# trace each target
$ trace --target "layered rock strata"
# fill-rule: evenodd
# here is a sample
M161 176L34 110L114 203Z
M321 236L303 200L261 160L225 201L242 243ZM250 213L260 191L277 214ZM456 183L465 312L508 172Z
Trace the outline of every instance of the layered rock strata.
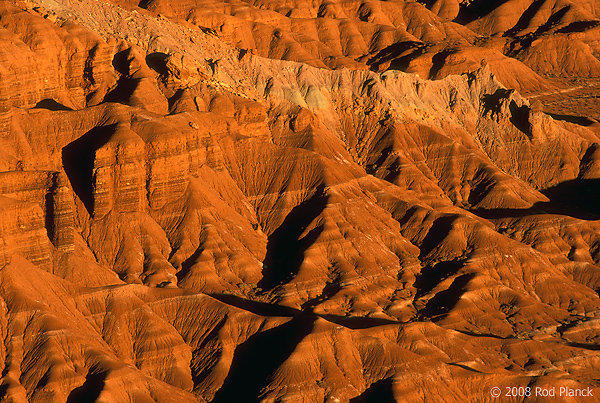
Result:
M593 117L551 113L539 99L561 100L565 93L594 94L596 7L593 1L580 4L511 1L492 7L477 1L304 3L186 2L0 1L0 114L0 355L2 400L20 402L133 401L162 402L232 402L487 401L491 387L597 387L600 242L598 223L599 127ZM573 87L562 75L582 74L586 89ZM582 46L578 64L556 64Z

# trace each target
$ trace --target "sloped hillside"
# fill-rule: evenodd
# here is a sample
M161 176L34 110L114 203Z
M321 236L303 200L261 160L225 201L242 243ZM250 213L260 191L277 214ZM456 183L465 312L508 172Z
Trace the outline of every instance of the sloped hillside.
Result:
M0 397L5 402L354 402L492 402L492 387L597 388L600 377L600 208L600 129L597 96L600 3L559 1L338 1L312 2L34 0L0 2ZM533 394L527 402L548 401ZM573 402L595 400L575 396Z

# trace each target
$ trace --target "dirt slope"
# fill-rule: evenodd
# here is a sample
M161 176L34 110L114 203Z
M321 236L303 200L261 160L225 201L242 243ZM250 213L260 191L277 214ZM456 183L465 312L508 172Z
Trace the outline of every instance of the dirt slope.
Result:
M0 397L5 402L480 402L493 401L491 387L596 388L600 377L600 297L599 122L595 104L600 3L559 1L303 2L242 2L33 0L0 2ZM598 398L576 397L569 401L593 401ZM526 401L547 401L535 394Z

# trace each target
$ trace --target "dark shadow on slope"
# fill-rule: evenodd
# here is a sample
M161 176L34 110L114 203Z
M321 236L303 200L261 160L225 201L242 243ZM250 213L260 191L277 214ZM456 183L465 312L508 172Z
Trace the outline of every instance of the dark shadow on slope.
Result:
M196 262L202 253L204 249L201 243L198 248L194 252L191 256L181 263L181 267L176 274L177 280L178 278L178 283L181 283L185 277L189 274L192 267ZM177 250L174 249L171 254L170 259Z
M586 343L570 342L566 342L565 345L572 347L584 349L593 351L597 351L600 350L600 345L595 343Z
M473 273L467 273L456 277L453 282L447 290L438 293L428 301L425 307L419 313L422 318L430 318L436 320L441 319L451 311L456 305L465 291L468 284L476 275Z
M490 177L484 169L478 169L472 179L472 186L468 196L468 201L469 205L474 206L479 204L497 184L493 177Z
M600 219L600 179L576 179L563 182L557 185L541 191L551 201L535 203L531 208L525 209L474 209L469 211L485 219L497 219L519 217L542 214L551 214L564 215L580 219L589 220L595 220Z
M492 12L494 9L507 2L509 0L476 0L469 2L462 2L458 16L455 18L454 22L464 25L469 23Z
M321 226L315 228L302 237L303 231L323 212L330 197L324 193L324 185L319 185L314 196L292 209L283 222L269 237L267 245L267 251L264 262L263 277L257 285L261 289L268 291L278 285L289 282L298 272L303 261L305 252L316 240L323 230Z
M379 70L381 65L387 62L390 62L388 69L405 71L408 67L411 61L424 54L427 49L427 45L421 42L410 41L401 42L395 43L381 50L367 61L367 65L374 70Z
M365 169L368 174L375 176L379 167L383 166L383 165L394 150L393 146L387 146L381 150L378 154L378 158L374 163L370 163L365 166ZM393 136L388 130L384 137Z
M389 325L393 324L398 325L402 323L391 319L381 318L366 317L354 316L345 316L325 314L320 314L319 316L328 321L347 328L355 330L358 329L366 329L375 327Z
M93 174L95 151L104 145L114 133L116 129L116 124L94 128L81 137L64 147L62 151L62 160L64 168L72 186L73 190L83 203L91 216L93 213L93 205L94 201L93 194Z
M194 352L195 353L200 350L207 346L211 340L218 338L220 332L226 325L228 320L228 316L224 316L203 339L201 343L199 344ZM195 379L194 381L195 385L197 383Z
M440 70L444 67L446 60L455 50L449 49L445 49L432 57L432 62L433 64L430 70L429 75L429 79L431 80L435 79Z
M580 325L583 322L587 321L588 318L584 318L582 319L578 318L574 320L571 320L573 321L563 323L556 328L556 332L562 335L564 332L568 331L568 330Z
M593 124L598 122L588 117L579 116L565 115L558 114L552 113L546 113L550 116L555 120L564 121L570 123L576 124L582 126L590 126Z
M129 72L130 62L129 58L133 49L129 48L118 52L113 56L112 64L115 70L121 74L127 76L129 75L130 71Z
M512 58L517 58L520 53L529 48L530 48L533 42L537 37L532 33L528 33L528 34L515 38L507 43L507 46L504 51L505 56Z
M577 21L572 23L567 26L560 29L555 32L559 33L567 33L582 32L596 27L600 25L600 21L596 20L589 20L587 21Z
M502 112L502 107L504 102L509 100L511 95L515 91L512 89L505 89L501 88L496 90L493 94L484 94L481 99L484 111L484 114L490 113L492 118L498 118ZM525 105L518 106L514 100L511 100L508 106L508 111L510 114L509 120L515 127L526 135L531 139L532 135L532 130L529 118L530 110L529 106Z
M34 108L39 109L44 109L52 111L70 111L74 110L70 108L61 104L53 99L45 99L40 101L36 104Z
M490 333L486 333L467 331L466 330L454 329L458 332L471 337L482 338L491 338L499 340L504 340L513 339L517 337L513 336L504 337Z
M415 299L417 299L433 290L439 283L455 274L464 266L465 262L464 260L454 260L450 261L446 261L440 262L432 266L425 266L416 277L414 285L416 292Z
M419 258L421 261L446 238L452 229L452 224L457 220L458 216L454 215L447 215L436 219L423 240L419 246L421 252Z
M132 78L130 75L130 65L131 61L129 59L131 53L131 49L126 49L115 54L112 64L116 71L120 73L121 77L118 79L116 87L105 95L103 102L111 102L127 104L139 84L140 80L139 78Z
M66 403L79 403L94 402L97 400L105 386L105 381L108 375L106 372L92 373L90 372L86 377L86 381L79 387L72 390L68 397Z
M45 226L47 233L48 237L53 243L55 242L54 237L56 233L55 222L54 223L55 215L55 202L54 198L56 189L56 179L52 185L47 191L45 198Z
M480 374L483 372L474 369L466 365L457 363L446 363L449 365L458 367L466 370L471 372L480 373Z
M140 79L136 79L128 77L123 76L117 81L117 86L104 97L103 102L111 102L124 104L128 104L135 90L139 86Z
M531 139L532 137L532 128L531 124L529 120L530 110L529 106L526 105L518 106L513 99L509 105L509 110L511 115L509 121L519 130Z
M173 112L175 104L183 99L184 99L185 92L183 89L179 89L169 98L168 99L168 108L170 112L171 113L175 113Z
M224 303L250 312L260 316L283 317L295 317L312 314L312 300L304 304L302 311L291 307L249 300L241 297L229 294L208 294L212 297ZM363 329L393 324L400 324L400 322L391 319L367 317L351 316L345 316L329 314L318 314L318 316L328 321L350 329Z
M542 191L543 194L550 199L550 210L559 214L563 214L584 219L600 219L600 179L576 179L574 180L566 181Z
M304 311L311 311L319 304L332 297L342 290L339 277L336 279L327 283L319 296L311 299L302 304L301 309Z
M408 209L398 221L403 228L419 211L420 210L420 206L413 206Z
M269 384L271 375L286 361L301 341L311 333L316 316L311 314L302 314L275 328L261 332L252 336L236 348L229 372L222 386L216 394L211 403L230 403L234 402L259 403L261 391Z
M387 379L382 379L370 385L368 389L360 395L352 399L350 399L349 403L395 403L396 401L394 397L392 388L393 384L393 378L385 378Z
M244 298L229 294L208 294L212 297L224 303L253 313L260 316L291 317L300 314L300 310L280 305L249 300Z
M392 184L396 184L398 179L402 173L402 167L403 165L401 159L397 156L393 156L391 160L386 168L386 173L382 179ZM373 174L374 177L378 175Z
M532 19L538 12L541 8L545 1L546 0L535 0L527 9L521 16L516 24L510 29L505 32L502 36L514 36L519 32L527 28L530 23Z
M489 219L515 218L519 217L523 217L531 215L548 214L549 212L541 208L540 209L539 203L528 209L513 209L509 208L491 209L487 209L481 208L468 210L472 213L482 218Z
M554 27L560 24L560 22L570 9L572 6L568 5L551 15L547 22L538 28L535 33L536 35L540 35L545 33L549 31Z
M501 111L502 100L507 100L514 91L515 90L509 89L498 88L493 94L484 94L481 99L484 109L484 113L491 112L492 116L500 113Z
M148 8L153 2L153 0L142 0L138 3L138 7L145 9L149 9Z
M194 386L194 390L213 373L215 369L219 364L220 353L209 346L212 343L218 343L220 331L224 328L228 320L228 316L224 316L212 329L209 333L204 336L201 342L192 352L192 358L190 365L192 379Z
M146 55L146 62L149 67L157 72L161 75L165 76L168 72L166 65L167 57L168 59L168 54L160 52L154 52Z

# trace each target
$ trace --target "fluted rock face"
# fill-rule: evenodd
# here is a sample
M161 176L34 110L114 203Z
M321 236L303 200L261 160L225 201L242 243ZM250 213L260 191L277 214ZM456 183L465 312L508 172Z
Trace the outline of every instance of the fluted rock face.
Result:
M0 1L0 336L1 400L20 402L349 402L489 401L491 387L596 388L600 373L599 336L600 234L597 186L600 175L600 143L596 95L598 2L507 1L500 4L481 1L308 2L107 1L35 0L26 2Z
M45 229L44 216L42 209L36 203L22 202L6 197L2 197L2 202L3 206L2 213L2 232L3 236L2 249L2 258L5 265L10 261L12 255L16 253L24 256L29 260L43 268L50 271L52 266L52 248Z
M0 174L2 178L0 192L3 197L13 199L13 201L33 202L39 206L42 213L43 226L45 227L48 237L55 247L64 250L71 250L74 245L74 215L73 196L69 188L65 175L59 172L19 171L11 171ZM38 242L47 242L42 235ZM26 203L20 203L25 208Z
M53 244L58 250L65 251L72 251L74 248L75 227L74 216L75 215L73 195L70 190L67 178L62 172L56 172L52 174L50 186L46 188L45 209L45 218L48 235Z
M106 51L111 48L96 34L63 20L59 21L45 13L43 8L38 7L31 9L31 4L17 4L5 0L1 5L3 17L1 25L3 33L2 66L3 71L2 111L12 106L34 106L41 100L52 99L68 107L80 107L85 105L85 97L96 88L96 81L104 81L104 85L111 85L106 64L110 65L111 58ZM53 19L55 23L47 23Z
M100 218L112 210L120 212L129 212L144 211L144 199L143 187L145 180L143 159L144 143L135 133L121 127L117 127L114 133L106 144L94 152L94 165L92 175L93 180L94 216Z

